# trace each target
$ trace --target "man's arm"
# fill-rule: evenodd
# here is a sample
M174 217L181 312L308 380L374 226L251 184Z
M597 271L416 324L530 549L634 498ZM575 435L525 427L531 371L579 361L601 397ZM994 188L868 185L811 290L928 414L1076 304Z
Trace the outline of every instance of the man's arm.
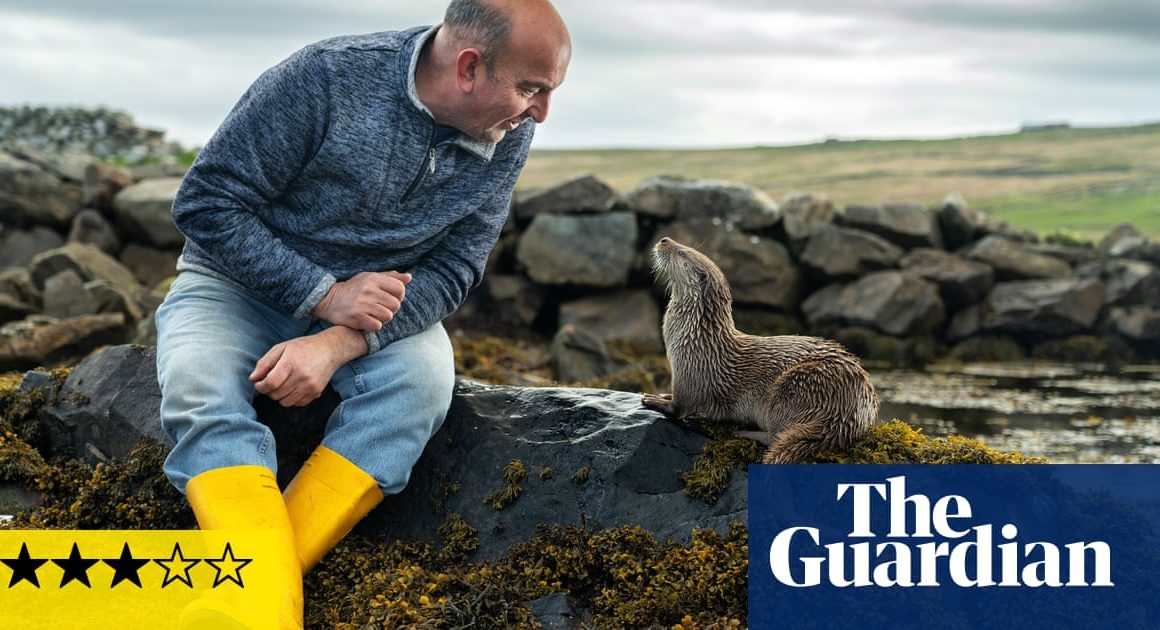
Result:
M259 218L285 190L317 151L323 140L329 114L326 69L316 53L307 47L261 75L238 102L188 172L174 202L173 215L178 229L255 295L279 305L300 318L305 318L336 282L333 276L277 239Z
M275 345L258 362L249 378L257 391L268 396L285 407L306 405L319 397L337 369L346 363L365 354L367 349L362 333L342 326L334 326L315 334L297 338Z

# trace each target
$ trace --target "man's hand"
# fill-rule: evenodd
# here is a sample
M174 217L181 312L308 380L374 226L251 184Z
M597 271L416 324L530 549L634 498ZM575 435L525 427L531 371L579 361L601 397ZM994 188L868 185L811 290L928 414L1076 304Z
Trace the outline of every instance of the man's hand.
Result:
M362 272L345 281L340 281L333 285L327 294L311 311L311 315L338 325L354 329L375 332L391 320L400 307L405 295L405 285L411 281L411 274L392 271L379 272Z
M338 368L347 362L364 354L367 350L365 341L360 332L344 327L332 327L313 335L301 337L277 344L262 357L249 377L258 392L266 395L284 407L303 406L318 398Z

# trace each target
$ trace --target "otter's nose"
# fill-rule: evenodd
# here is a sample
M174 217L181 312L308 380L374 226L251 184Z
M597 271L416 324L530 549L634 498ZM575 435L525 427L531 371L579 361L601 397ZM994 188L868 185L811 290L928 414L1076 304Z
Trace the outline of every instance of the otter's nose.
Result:
M672 243L673 241L668 237L662 237L658 242L659 245L668 245Z

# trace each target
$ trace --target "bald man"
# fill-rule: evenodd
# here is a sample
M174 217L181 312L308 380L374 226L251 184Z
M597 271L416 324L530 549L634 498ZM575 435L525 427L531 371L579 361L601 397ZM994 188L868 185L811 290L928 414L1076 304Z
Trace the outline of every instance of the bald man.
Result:
M546 121L553 92L563 82L572 51L567 28L546 0L454 0L439 26L330 39L306 47L260 76L235 106L189 170L174 203L172 216L187 240L171 291L156 315L162 424L175 444L165 463L166 476L186 495L202 528L266 529L285 540L286 599L276 627L301 626L301 577L387 494L401 492L427 442L442 423L451 400L454 376L452 348L441 323L479 282L507 215L513 187L525 162L536 124ZM288 407L305 405L318 397L328 383L343 399L327 423L323 441L282 494L275 481L276 459L272 433L256 419L251 400L257 391ZM186 611L187 626L224 627L229 618L255 621L219 602Z

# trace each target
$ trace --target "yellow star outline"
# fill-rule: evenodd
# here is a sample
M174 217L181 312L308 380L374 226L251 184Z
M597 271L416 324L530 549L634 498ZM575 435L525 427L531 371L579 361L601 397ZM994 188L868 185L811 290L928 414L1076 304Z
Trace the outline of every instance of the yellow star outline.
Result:
M234 554L230 543L226 543L222 558L218 559L207 559L204 561L216 570L213 586L215 588L225 581L233 581L240 587L244 588L240 573L241 569L250 563L253 559L236 558Z
M189 574L190 569L201 561L197 559L187 559L183 556L179 542L175 544L172 555L167 559L154 559L153 561L165 569L166 573L163 579L162 588L166 587L171 583L175 581L180 581L188 587L192 588L192 579Z

